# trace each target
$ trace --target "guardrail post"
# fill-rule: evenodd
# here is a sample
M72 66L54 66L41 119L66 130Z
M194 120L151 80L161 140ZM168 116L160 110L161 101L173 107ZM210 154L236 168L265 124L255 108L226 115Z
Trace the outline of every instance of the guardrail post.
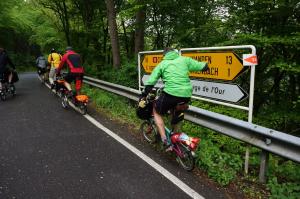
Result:
M259 182L264 183L266 182L266 174L268 167L269 156L269 152L268 152L264 150L262 150L260 156L261 160L260 161L260 167L259 178Z
M247 144L246 146L245 159L244 171L246 175L248 174L249 162L249 145Z

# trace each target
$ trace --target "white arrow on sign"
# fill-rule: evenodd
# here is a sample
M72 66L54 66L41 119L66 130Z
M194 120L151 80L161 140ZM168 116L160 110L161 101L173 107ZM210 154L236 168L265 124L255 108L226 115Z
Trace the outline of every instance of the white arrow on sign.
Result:
M212 82L205 81L191 80L191 81L193 88L193 95L203 96L202 97L215 99L225 101L236 103L247 97L248 95L239 85L233 84L227 84ZM163 87L164 85L161 79L159 79L159 80L155 86L156 87ZM143 83L145 84L149 77L149 75L144 75L142 79Z
M258 63L257 56L253 54L243 54L243 65L245 66L258 65Z
M244 99L248 96L246 92L238 85L234 84L227 84L212 82L191 80L193 87L193 94L196 95L203 96L203 97L215 99L225 101L236 103Z

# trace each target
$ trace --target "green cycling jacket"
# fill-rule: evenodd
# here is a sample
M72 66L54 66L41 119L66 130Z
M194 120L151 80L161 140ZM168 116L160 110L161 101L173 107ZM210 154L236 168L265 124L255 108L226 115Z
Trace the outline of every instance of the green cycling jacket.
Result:
M181 97L192 97L192 85L189 76L189 72L196 71L200 71L206 67L207 62L199 62L189 57L180 56L177 52L171 51L166 54L163 59L154 69L145 85L155 85L157 81L161 78L164 83L164 91L169 94L174 96Z

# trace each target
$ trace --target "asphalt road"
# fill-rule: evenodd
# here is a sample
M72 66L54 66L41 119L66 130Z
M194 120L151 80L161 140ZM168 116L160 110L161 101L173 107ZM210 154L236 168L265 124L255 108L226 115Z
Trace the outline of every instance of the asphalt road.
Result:
M20 81L16 84L17 94L14 98L8 98L5 102L0 101L0 198L28 198L32 199L51 198L136 198L142 199L153 198L170 198L177 199L191 198L185 192L142 159L93 124L84 117L73 110L63 110L59 98L40 82L34 73L20 74ZM147 154L161 165L180 179L200 195L206 198L228 198L224 192L204 182L192 173L184 171L173 161L156 153L151 147L146 147L132 138L125 128L118 126L111 129L130 143L137 143L137 148ZM114 126L112 122L101 118L94 113L97 120L104 125Z

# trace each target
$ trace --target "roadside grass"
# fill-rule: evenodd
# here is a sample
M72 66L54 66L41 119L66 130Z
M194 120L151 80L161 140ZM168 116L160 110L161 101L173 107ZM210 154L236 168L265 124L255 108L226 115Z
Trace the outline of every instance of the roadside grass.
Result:
M210 178L217 182L222 186L227 187L233 184L243 191L248 198L299 198L300 192L300 169L299 164L289 161L283 160L276 156L270 155L269 170L267 174L269 181L265 184L258 183L258 174L260 163L260 149L254 147L250 147L250 157L249 174L245 175L243 171L244 157L246 146L244 143L208 129L199 126L185 120L182 126L183 131L192 136L196 136L201 138L201 142L196 152L197 156L196 161L196 166L205 171ZM136 117L135 109L136 103L126 98L86 85L81 90L88 95L98 110L107 115L111 118L126 124L138 130L142 120Z

